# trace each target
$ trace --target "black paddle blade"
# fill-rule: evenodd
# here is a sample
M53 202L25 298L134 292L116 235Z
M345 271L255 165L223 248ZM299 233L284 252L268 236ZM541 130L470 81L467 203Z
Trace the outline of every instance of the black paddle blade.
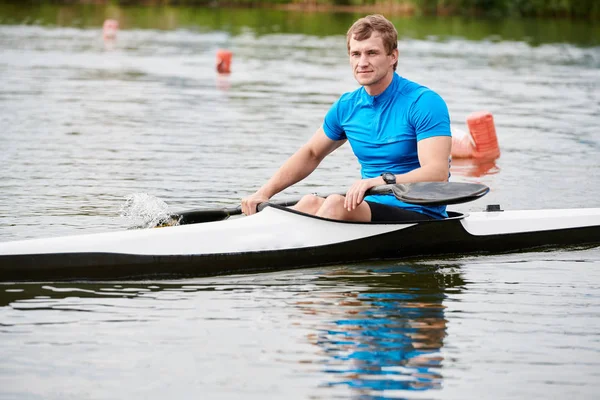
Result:
M419 182L417 183L393 185L391 189L396 198L404 202L411 204L434 206L457 204L473 201L483 196L488 193L490 189L485 185L472 183L450 182Z

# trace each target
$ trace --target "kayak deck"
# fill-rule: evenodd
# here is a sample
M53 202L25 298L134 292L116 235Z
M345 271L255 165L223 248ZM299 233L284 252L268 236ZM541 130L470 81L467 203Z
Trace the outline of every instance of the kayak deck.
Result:
M413 223L361 223L327 220L272 205L254 216L207 223L163 228L0 243L0 281L118 280L184 277L253 272L365 261L479 253L500 253L546 247L600 244L600 208L586 209L479 212L466 215L451 212L451 219Z

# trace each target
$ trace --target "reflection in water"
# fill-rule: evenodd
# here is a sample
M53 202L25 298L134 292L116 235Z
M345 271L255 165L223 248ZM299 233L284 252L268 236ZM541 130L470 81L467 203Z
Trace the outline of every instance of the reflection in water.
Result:
M281 368L282 360L293 358L294 374L313 377L307 384L314 398L330 398L346 389L364 399L394 397L397 391L422 391L442 388L442 359L440 352L447 333L443 302L447 294L459 292L465 283L454 266L438 267L426 264L400 265L359 265L277 273L196 279L175 282L6 284L0 286L0 339L0 351L7 350L6 356L17 372L23 367L20 363L21 356L35 350L35 343L50 345L48 357L41 364L61 377L72 365L54 361L52 351L61 351L57 345L70 346L74 358L69 360L77 365L77 354L86 355L86 346L101 354L111 354L119 349L135 359L144 357L136 343L122 337L144 337L144 343L172 343L209 358L220 356L219 346L235 349L249 362L244 368L258 368L262 361L249 357L257 341L239 334L259 331L265 323L270 331L261 331L259 336L268 338L260 347L260 354L270 368ZM286 328L283 348L272 347L272 340ZM123 372L114 365L105 370L105 374L117 376ZM220 332L218 346L213 349L214 335ZM239 357L233 349L228 363ZM18 353L9 352L8 348L20 348Z
M454 176L477 177L481 177L487 175L493 175L499 173L500 169L494 160L486 160L468 159L452 158L450 174Z
M108 52L113 51L116 49L116 40L113 38L106 38L103 40L104 46L104 50Z
M221 90L222 91L228 91L231 87L231 80L229 75L221 74L217 74L215 80L217 89Z
M496 257L469 257L432 263L392 265L372 264L186 280L171 282L0 284L0 352L4 368L0 367L0 398L78 399L93 389L96 398L125 397L164 400L175 393L177 398L238 399L340 399L425 398L456 399L507 398L538 398L551 387L558 397L595 398L598 391L598 324L600 267L597 249L590 250L507 255Z
M29 310L33 309L48 310L62 309L68 306L70 300L83 304L82 300L87 299L132 298L138 297L155 290L160 291L167 288L153 285L149 286L139 285L134 286L127 284L115 284L57 283L42 284L30 283L18 283L0 286L0 307L10 307L17 310ZM92 306L98 306L97 302Z
M381 391L395 391L440 389L442 380L441 370L443 358L440 354L446 332L446 322L443 303L446 289L461 287L464 283L453 266L440 269L436 266L395 266L363 274L326 275L321 278L351 287L355 290L323 296L325 301L299 305L306 314L329 313L332 318L323 326L319 326L312 342L321 348L326 357L325 372L333 376L327 380L326 386L344 386L361 391L364 399L381 396ZM357 285L369 285L357 291Z

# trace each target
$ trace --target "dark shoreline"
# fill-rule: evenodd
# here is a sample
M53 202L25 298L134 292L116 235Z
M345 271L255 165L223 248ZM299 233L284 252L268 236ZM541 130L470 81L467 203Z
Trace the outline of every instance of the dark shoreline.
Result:
M27 3L40 6L45 4L64 5L110 5L122 7L131 6L158 7L199 7L222 8L262 8L275 9L308 13L346 13L365 14L380 13L397 16L455 16L497 18L534 18L588 20L593 21L600 20L600 3L593 0L568 0L559 6L550 4L540 7L535 0L473 0L471 6L464 6L462 0L303 0L222 0L66 0L0 0L0 3Z

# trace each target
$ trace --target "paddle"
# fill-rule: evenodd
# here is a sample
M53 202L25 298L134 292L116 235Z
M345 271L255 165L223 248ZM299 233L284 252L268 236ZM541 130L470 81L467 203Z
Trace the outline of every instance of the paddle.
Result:
M399 200L411 204L434 206L456 204L468 202L478 199L489 192L489 188L482 184L451 182L420 182L416 183L385 185L374 187L368 191L366 195L382 195L392 194ZM183 225L224 220L230 216L242 214L241 205L234 208L200 209L189 210L170 215L169 220L161 222L158 226ZM285 201L269 201L258 206L258 211L269 205L287 207L295 205L300 199L299 198Z

